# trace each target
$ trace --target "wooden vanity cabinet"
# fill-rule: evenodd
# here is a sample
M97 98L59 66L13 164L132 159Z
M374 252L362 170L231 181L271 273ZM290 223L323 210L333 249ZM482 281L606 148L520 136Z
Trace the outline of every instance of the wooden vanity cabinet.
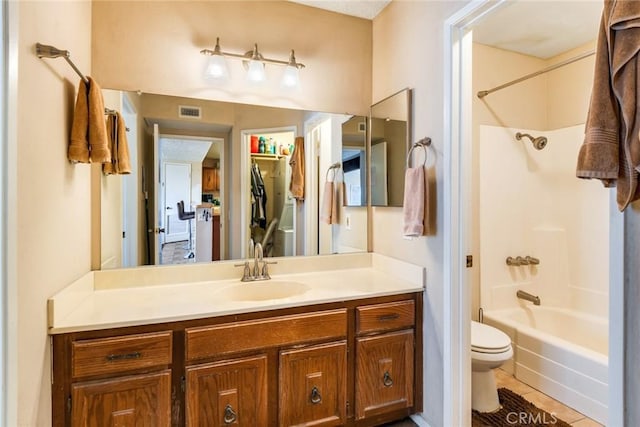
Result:
M54 403L54 415L57 406L64 409L68 417L68 423L64 422L65 417L54 417L54 425L88 426L137 426L141 425L160 426L169 426L171 417L172 343L172 331L161 331L157 332L91 339L75 339L68 336L57 336L57 342L62 341L60 350L68 356L58 364L54 355L54 396L58 387L68 384L69 391L66 399ZM65 372L69 372L67 381L57 381Z
M416 334L414 330L416 314L414 299L394 302L361 306L356 309L356 369L355 378L356 420L372 419L390 412L407 409L413 407L416 376L414 367Z
M53 375L52 392L53 426L176 426L373 426L403 418L422 409L422 343L421 339L422 293L405 294L175 322L53 335Z

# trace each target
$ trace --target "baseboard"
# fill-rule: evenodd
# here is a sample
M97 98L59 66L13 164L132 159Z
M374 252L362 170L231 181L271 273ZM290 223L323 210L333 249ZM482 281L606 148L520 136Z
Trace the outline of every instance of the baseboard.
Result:
M412 419L413 423L414 421L418 426L423 427L431 427L423 417L419 414L414 414L409 417Z

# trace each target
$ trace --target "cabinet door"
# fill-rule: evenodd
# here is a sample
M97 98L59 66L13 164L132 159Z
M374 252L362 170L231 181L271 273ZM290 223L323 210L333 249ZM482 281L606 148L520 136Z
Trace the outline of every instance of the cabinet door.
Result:
M186 368L186 425L195 427L212 426L266 426L268 414L267 385L267 355L230 360L195 366Z
M356 419L360 419L394 410L406 408L413 406L413 386L414 334L412 330L398 332L357 339L356 344Z
M280 352L279 412L279 426L333 426L346 424L346 352L347 347L345 340L334 343L326 344Z
M203 191L216 191L215 186L215 184L214 179L215 181L214 172L215 170L212 168L203 168L202 171L203 182L202 187L203 187Z
M136 375L111 379L72 384L72 416L71 425L75 427L106 426L133 427L142 426L164 427L170 425L171 407L170 389L171 385L171 370L166 370L160 373Z

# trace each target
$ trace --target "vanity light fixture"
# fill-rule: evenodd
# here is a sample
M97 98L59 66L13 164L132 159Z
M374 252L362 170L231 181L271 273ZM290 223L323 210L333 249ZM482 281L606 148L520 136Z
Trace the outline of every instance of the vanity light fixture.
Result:
M220 80L228 79L229 73L225 58L236 58L242 60L244 65L247 70L247 79L252 82L260 82L266 80L265 69L265 64L269 64L282 65L286 67L282 79L282 86L289 88L296 87L299 83L299 70L305 67L305 65L296 61L294 50L291 50L290 56L288 61L272 59L263 57L260 53L256 42L253 49L242 54L222 51L219 42L219 38L217 38L214 50L206 49L201 50L200 53L209 57L208 63L205 73L205 77Z

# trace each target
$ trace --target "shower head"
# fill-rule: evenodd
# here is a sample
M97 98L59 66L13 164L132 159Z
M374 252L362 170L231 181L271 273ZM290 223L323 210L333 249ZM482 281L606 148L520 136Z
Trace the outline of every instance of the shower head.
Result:
M534 137L528 134L518 132L515 136L517 140L521 140L524 136L525 137L529 138L533 145L535 149L540 150L542 150L546 145L548 141L546 137L542 136L538 137Z

